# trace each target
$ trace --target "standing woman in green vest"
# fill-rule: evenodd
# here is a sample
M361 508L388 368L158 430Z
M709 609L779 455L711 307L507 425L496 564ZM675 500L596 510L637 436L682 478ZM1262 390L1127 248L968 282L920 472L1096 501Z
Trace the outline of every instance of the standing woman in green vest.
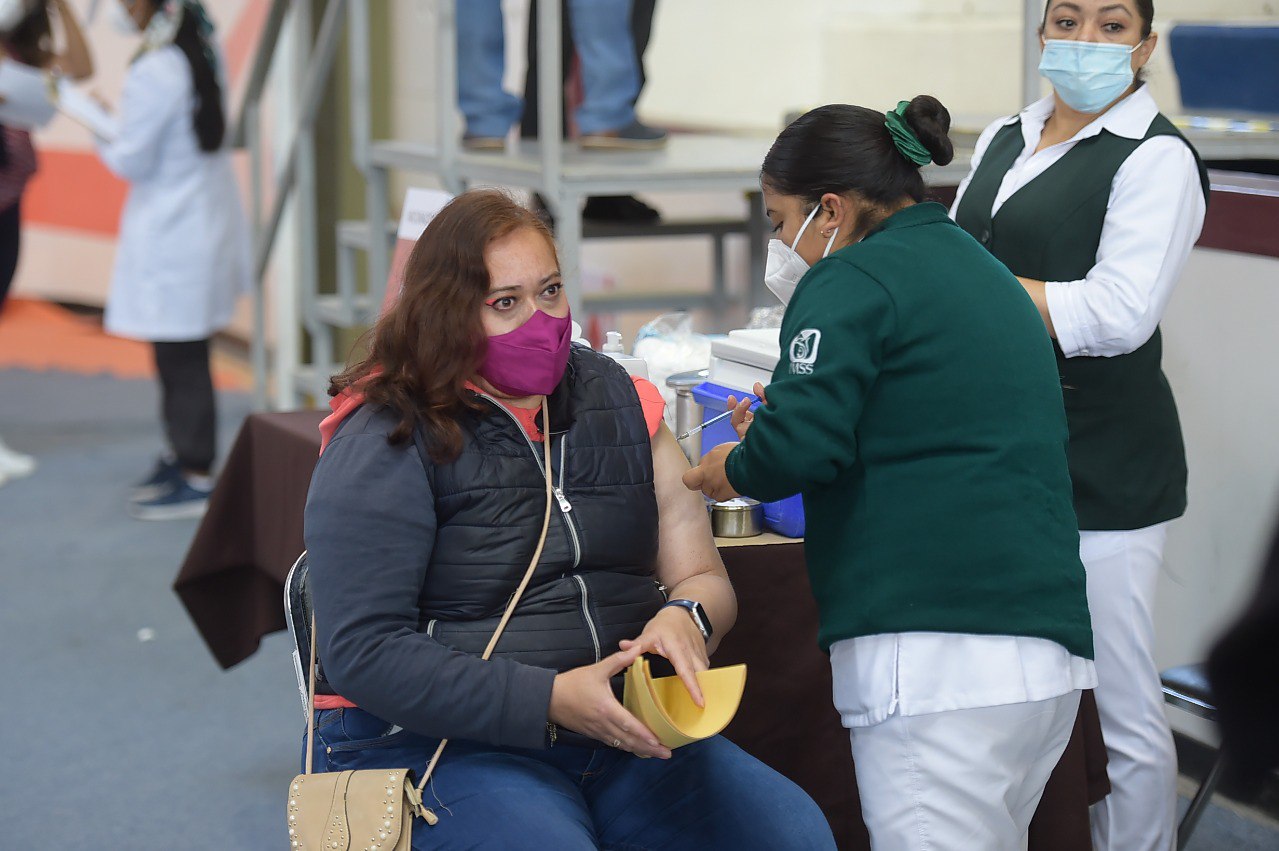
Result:
M1096 642L1097 698L1108 753L1112 794L1093 809L1094 844L1099 851L1164 851L1174 844L1176 759L1153 655L1153 605L1168 524L1186 508L1186 463L1176 406L1161 367L1160 319L1204 221L1208 182L1196 152L1161 113L1137 74L1155 49L1152 0L1048 0L1041 29L1041 72L1053 85L1053 94L988 127L977 143L971 173L961 186L951 215L1022 280L1053 339L1070 430L1069 459Z
M1034 305L1008 270L950 220L943 205L925 202L921 164L950 162L949 114L936 99L922 95L888 113L847 105L827 105L805 114L781 132L764 161L760 184L776 237L770 244L767 283L788 305L781 328L782 354L754 420L740 406L734 419L742 442L715 447L684 479L686 486L721 500L741 493L767 502L802 492L807 522L806 561L820 616L819 642L831 655L834 703L850 733L862 811L875 851L1017 851L1048 779L1068 741L1083 689L1095 685L1092 642L1065 449L1067 430L1056 366Z

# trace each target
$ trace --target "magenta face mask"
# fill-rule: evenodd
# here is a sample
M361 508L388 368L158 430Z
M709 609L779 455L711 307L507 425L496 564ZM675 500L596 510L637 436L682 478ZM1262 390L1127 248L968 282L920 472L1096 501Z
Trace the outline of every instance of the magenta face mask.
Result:
M557 318L537 309L524 324L509 333L488 337L486 351L478 373L500 392L513 396L550 395L558 385L567 367L572 331L571 316Z

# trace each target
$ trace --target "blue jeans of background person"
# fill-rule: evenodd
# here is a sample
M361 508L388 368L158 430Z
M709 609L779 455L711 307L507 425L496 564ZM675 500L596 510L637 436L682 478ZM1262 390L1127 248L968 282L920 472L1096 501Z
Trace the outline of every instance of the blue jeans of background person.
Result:
M584 99L575 116L579 132L589 134L623 128L635 120L634 103L640 89L640 75L630 30L631 0L567 0L567 11L580 64L584 91ZM502 88L505 55L504 26L500 0L459 0L457 7L457 70L459 106L466 120L466 135L482 137L504 137L522 113L522 100Z
M622 751L558 745L545 750L499 748L465 741L450 741L423 798L441 819L433 828L418 818L413 827L413 849L481 849L574 851L599 848L620 851L713 851L717 849L780 851L836 848L832 833L820 809L798 786L719 736L674 750L672 760L640 759ZM360 709L336 709L316 711L315 771L382 768L411 768L420 776L439 741L398 729Z

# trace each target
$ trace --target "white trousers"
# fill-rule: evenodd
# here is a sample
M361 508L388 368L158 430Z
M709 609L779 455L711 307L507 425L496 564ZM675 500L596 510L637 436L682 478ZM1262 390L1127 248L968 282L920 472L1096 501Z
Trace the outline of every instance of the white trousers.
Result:
M1158 671L1153 658L1154 629L1153 618L1154 599L1167 531L1167 523L1132 531L1081 531L1080 555L1087 573L1087 596L1092 617L1098 682L1095 693L1109 759L1108 772L1113 792L1092 808L1093 843L1096 851L1169 851L1175 843L1176 785L1176 754L1165 711Z
M1079 690L1048 700L907 716L895 714L881 723L849 730L863 815L874 851L1014 851L1025 847L1026 833L1047 781L1066 746L1078 712Z

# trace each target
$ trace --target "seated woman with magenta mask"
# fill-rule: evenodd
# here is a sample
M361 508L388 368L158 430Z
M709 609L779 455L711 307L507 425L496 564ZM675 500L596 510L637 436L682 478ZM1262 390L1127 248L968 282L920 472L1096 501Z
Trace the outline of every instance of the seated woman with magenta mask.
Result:
M643 653L663 656L700 703L696 675L736 618L736 598L713 541L701 496L681 485L688 463L662 419L660 397L650 383L633 380L613 360L571 343L569 308L551 235L537 217L497 191L476 191L455 198L426 228L407 261L400 298L371 331L369 355L333 380L334 412L323 424L324 445L307 500L305 532L322 680L317 688L314 759L326 771L427 766L442 739L449 739L423 796L439 822L414 821L413 848L833 849L835 843L821 811L799 788L719 735L670 751L618 701L613 681ZM544 457L550 460L554 498L542 554L490 660L480 657L535 554L548 509Z

